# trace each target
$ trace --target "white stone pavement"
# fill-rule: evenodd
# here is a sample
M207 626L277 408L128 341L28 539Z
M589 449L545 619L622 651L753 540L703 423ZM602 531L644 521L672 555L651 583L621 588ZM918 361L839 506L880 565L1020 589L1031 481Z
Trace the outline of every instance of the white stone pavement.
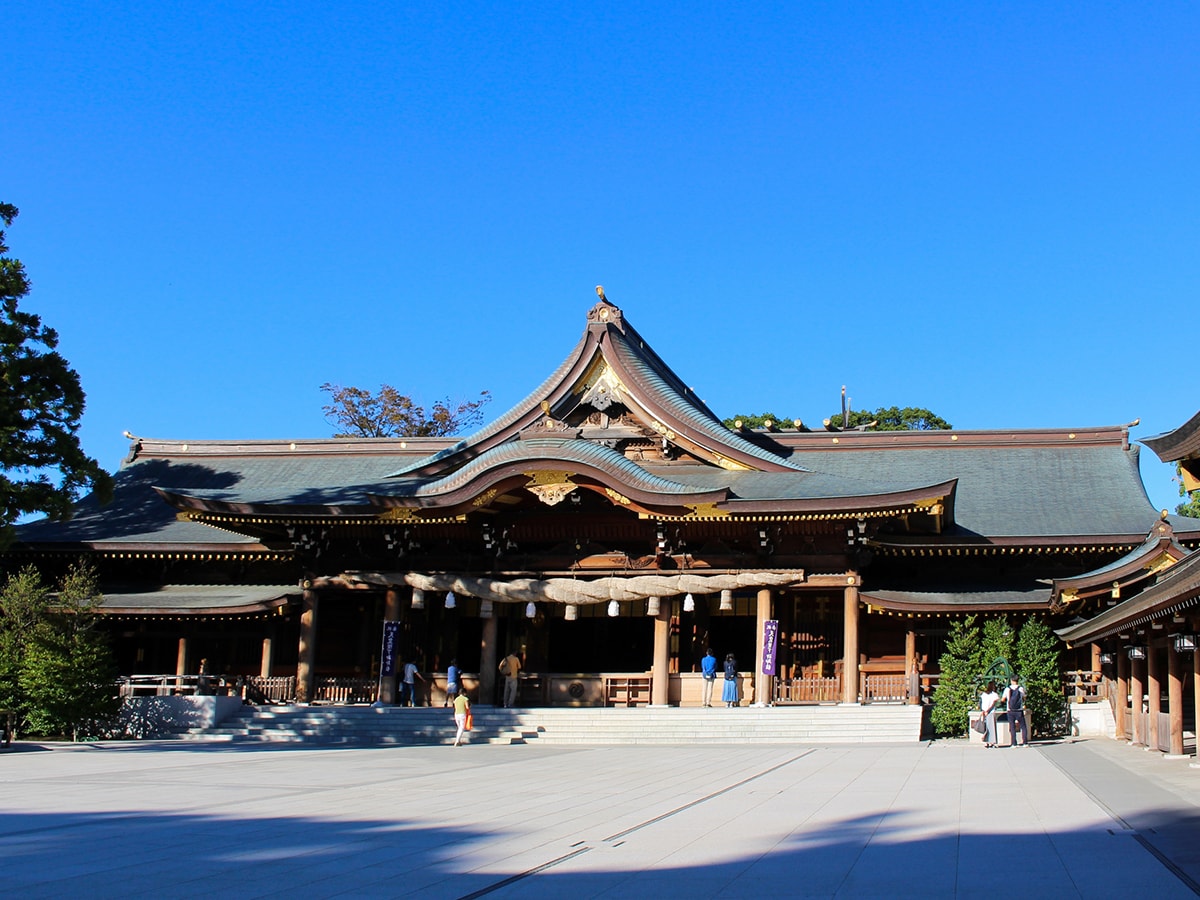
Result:
M953 741L903 745L836 747L785 746L603 747L470 746L349 749L230 748L177 743L18 746L0 753L0 890L17 897L560 897L567 898L962 897L1191 897L1200 879L1200 771L1107 740L989 751Z

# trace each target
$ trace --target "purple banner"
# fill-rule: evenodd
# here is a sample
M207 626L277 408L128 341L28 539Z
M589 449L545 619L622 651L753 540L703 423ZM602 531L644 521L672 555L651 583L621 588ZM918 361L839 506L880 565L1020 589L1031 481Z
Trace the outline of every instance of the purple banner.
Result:
M389 677L396 674L396 666L399 637L400 622L396 621L385 620L383 624L383 635L380 673L382 677Z
M763 653L761 670L764 675L776 675L776 664L778 641L779 622L775 620L765 620L763 628Z

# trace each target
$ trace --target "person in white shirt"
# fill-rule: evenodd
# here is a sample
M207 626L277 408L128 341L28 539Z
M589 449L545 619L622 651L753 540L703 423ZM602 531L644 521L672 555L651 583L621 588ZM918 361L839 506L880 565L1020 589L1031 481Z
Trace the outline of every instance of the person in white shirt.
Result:
M1000 698L996 692L994 682L989 681L980 697L980 707L986 727L985 740L985 747L991 748L997 746L996 727L996 712L995 708Z

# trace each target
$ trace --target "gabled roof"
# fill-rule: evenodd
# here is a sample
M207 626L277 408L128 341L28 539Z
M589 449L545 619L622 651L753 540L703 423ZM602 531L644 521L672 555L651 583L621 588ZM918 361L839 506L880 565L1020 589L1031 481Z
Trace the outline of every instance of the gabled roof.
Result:
M1105 594L1119 596L1121 591L1162 573L1188 555L1189 551L1179 543L1169 522L1164 519L1155 525L1142 544L1123 556L1102 567L1070 578L1056 579L1052 584L1051 599L1053 605L1064 606L1089 597Z
M722 469L776 472L803 471L802 467L762 448L724 426L625 320L620 309L603 299L589 311L583 336L570 355L533 393L474 435L427 458L397 470L395 476L432 476L456 467L512 438L514 433L546 425L553 427L567 418L584 401L600 409L613 402L621 404L650 431L661 436L662 440Z

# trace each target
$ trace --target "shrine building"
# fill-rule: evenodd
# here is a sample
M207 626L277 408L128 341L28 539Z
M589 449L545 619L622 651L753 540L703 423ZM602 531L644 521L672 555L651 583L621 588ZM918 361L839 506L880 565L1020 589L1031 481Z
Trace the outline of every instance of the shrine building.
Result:
M202 658L217 677L244 680L272 697L302 702L395 700L395 682L379 671L401 660L413 660L437 689L452 659L468 674L479 703L495 702L498 660L513 651L523 660L522 705L699 704L699 662L707 649L736 656L745 700L761 704L911 702L927 699L949 624L965 614L1040 615L1060 631L1112 612L1108 602L1184 559L1200 544L1200 520L1159 514L1146 497L1128 425L1072 429L888 431L812 429L796 421L753 430L727 428L613 305L603 299L588 311L582 335L559 367L517 405L468 437L220 441L132 438L109 506L85 497L71 521L29 523L6 554L9 569L33 562L49 580L80 558L96 566L103 589L102 617L123 675L194 674ZM1067 666L1100 671L1099 657L1128 623L1068 632ZM384 622L395 622L396 659L383 654Z

